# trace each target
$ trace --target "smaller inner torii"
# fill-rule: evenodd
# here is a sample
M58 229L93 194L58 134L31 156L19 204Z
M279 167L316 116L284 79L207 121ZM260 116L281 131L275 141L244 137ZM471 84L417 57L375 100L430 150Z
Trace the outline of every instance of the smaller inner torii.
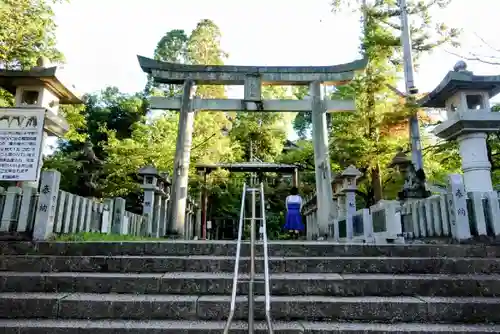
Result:
M332 203L331 174L326 117L326 112L355 111L355 105L353 100L330 100L321 98L321 85L341 85L353 80L355 72L365 69L367 60L363 59L344 64L331 66L240 66L218 65L187 65L164 62L138 56L139 63L144 72L150 74L156 83L175 84L183 84L183 97L150 97L150 109L175 110L180 111L174 168L172 191L171 225L179 233L184 233L185 219L184 215L187 196L188 176L195 111L240 111L271 112L312 112L312 136L314 149L319 230L326 233L329 223L332 218ZM244 85L244 99L200 99L192 96L194 84L217 85ZM310 99L306 100L262 100L262 85L308 85Z
M265 173L273 173L292 174L292 186L298 186L299 180L299 172L302 168L301 166L297 165L254 162L238 162L236 163L201 164L196 164L196 170L204 178L204 184L201 201L201 235L202 239L206 239L208 195L206 186L207 182L207 175L211 173L213 170L222 169L230 172L253 173L257 175Z

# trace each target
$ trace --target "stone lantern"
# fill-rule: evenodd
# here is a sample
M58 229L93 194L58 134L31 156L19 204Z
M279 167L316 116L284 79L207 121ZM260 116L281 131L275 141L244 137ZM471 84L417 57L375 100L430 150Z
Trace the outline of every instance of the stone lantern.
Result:
M356 180L362 175L362 173L352 165L350 165L341 173L342 185L342 191L346 192L350 191L354 191L357 190Z
M437 136L448 141L456 139L459 143L460 153L464 175L464 183L466 191L490 192L493 190L491 176L491 165L488 158L486 140L488 133L498 132L500 125L500 112L491 112L489 100L500 92L500 76L478 76L467 70L466 62L460 61L455 65L454 69L447 74L443 80L435 89L419 102L422 107L433 108L446 108L447 119L433 129L433 133Z
M37 188L41 167L41 160L44 143L48 136L62 137L68 130L69 126L64 117L58 113L60 104L81 104L82 102L74 91L74 86L64 83L62 69L61 67L51 66L48 60L42 57L38 61L37 66L29 70L0 70L0 87L11 93L15 96L15 107L0 108L0 181L29 182L25 185ZM16 150L21 149L23 154L11 159L9 153ZM7 134L11 140L7 141L1 139Z
M345 206L346 228L346 232L348 240L353 239L353 218L352 218L356 211L355 193L357 189L356 180L363 174L358 170L354 166L350 165L340 174L341 186L341 190L345 195Z
M143 178L142 188L144 192L143 209L143 215L146 216L147 222L147 236L153 236L154 232L159 230L153 226L154 224L156 209L158 205L157 204L159 201L159 197L155 199L155 194L159 191L161 179L158 171L155 167L151 166L147 166L139 169L138 175Z

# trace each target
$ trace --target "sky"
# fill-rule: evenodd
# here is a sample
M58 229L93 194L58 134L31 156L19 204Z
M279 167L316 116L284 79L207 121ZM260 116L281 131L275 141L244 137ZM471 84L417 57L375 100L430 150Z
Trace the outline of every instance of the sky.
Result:
M222 30L222 48L230 54L226 64L239 65L328 65L344 63L359 58L359 17L352 13L336 14L331 13L330 0L310 0L306 1L272 0L233 1L225 0L73 0L68 3L57 5L55 9L56 15L58 47L66 56L66 74L81 93L95 92L109 85L116 86L122 91L130 93L141 91L144 87L147 78L138 65L137 55L151 57L158 40L170 29L184 29L188 34L201 19L212 19ZM480 43L474 33L494 44L498 36L497 20L500 9L500 0L453 0L449 8L433 13L449 26L463 29L461 54L477 49ZM433 89L459 59L442 49L421 59L416 76L416 84L422 93ZM478 74L492 74L500 68L468 61L469 69Z

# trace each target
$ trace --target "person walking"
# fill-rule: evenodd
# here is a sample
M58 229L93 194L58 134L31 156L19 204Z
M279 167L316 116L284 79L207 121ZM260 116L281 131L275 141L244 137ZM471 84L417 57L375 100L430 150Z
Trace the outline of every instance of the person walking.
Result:
M284 229L288 231L293 239L298 239L300 232L304 231L305 227L302 221L302 217L301 212L303 201L301 197L298 193L298 187L293 187L290 192L290 195L287 197L285 202L287 211Z

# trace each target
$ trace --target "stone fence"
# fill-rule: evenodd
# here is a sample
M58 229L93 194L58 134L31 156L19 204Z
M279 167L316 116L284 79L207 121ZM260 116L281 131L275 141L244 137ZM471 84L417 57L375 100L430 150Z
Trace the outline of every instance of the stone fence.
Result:
M466 192L463 181L462 175L455 174L449 176L449 184L447 194L435 195L425 199L407 201L402 203L398 201L381 201L368 209L357 210L349 216L345 214L339 215L330 221L326 238L338 241L373 243L401 243L414 238L444 238L464 241L476 236L486 236L495 237L500 235L500 202L496 192ZM307 236L309 240L324 236L318 235L316 202L315 197L311 196L305 200L303 213L306 218ZM338 205L339 201L333 201Z
M59 189L61 174L57 171L50 170L41 172L40 186L38 190L29 186L19 187L10 187L6 190L0 187L0 233L13 233L30 236L35 240L46 240L55 235L80 233L81 232L94 232L106 234L114 234L153 237L164 236L160 232L165 231L167 224L167 209L165 205L152 219L148 219L147 215L140 215L126 211L126 202L124 198L100 199L86 198L63 191ZM189 201L186 214L193 220L193 202ZM155 225L148 227L148 223ZM155 231L154 235L149 231Z

